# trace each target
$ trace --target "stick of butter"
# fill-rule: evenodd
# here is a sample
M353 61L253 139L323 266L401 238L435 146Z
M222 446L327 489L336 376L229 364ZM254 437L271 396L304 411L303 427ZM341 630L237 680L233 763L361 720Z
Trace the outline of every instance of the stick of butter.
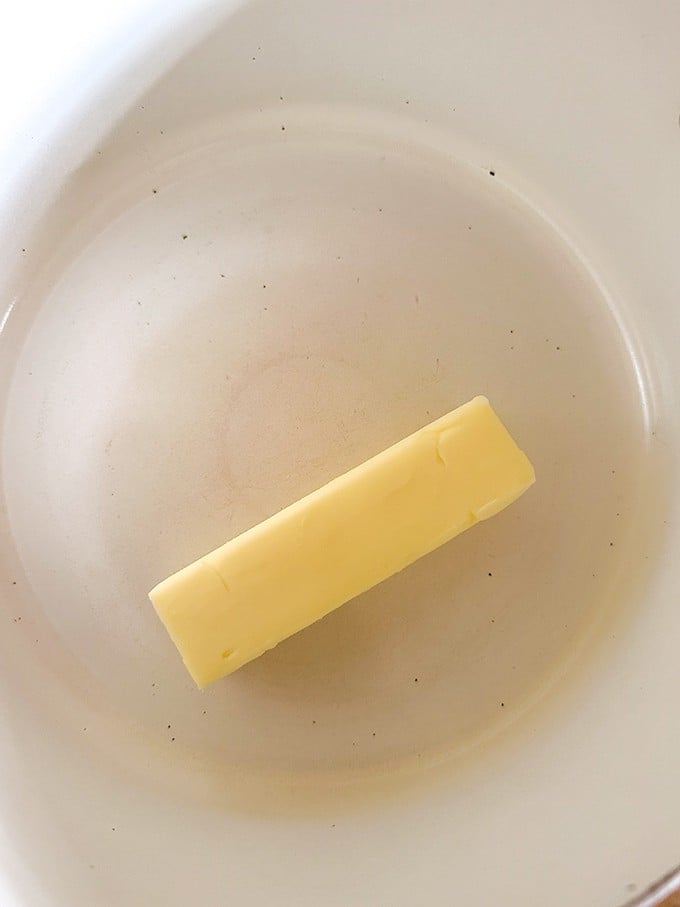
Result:
M492 516L517 499L535 480L532 465L513 440L485 398L479 396L370 459L166 579L151 591L150 597L195 682L202 688L236 669L438 547L477 522Z

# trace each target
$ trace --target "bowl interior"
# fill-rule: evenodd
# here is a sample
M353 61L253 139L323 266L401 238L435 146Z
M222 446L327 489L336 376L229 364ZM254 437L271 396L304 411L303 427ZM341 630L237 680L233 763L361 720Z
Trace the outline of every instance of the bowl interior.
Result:
M602 77L586 96L586 71L566 90L557 79L568 63L532 45L533 63L548 66L542 89L532 84L522 35L485 30L457 4L407 5L398 23L375 1L348 26L336 4L293 4L285 20L275 4L253 3L230 13L143 90L127 72L114 81L128 105L104 135L92 135L82 121L65 134L82 157L22 239L12 264L18 293L4 328L2 475L8 719L15 743L7 769L22 780L3 798L18 854L12 873L22 897L45 888L61 903L97 903L102 891L130 904L174 903L224 892L262 905L278 890L282 903L358 904L369 889L373 903L410 904L426 876L429 901L445 904L452 888L484 905L511 889L511 902L568 904L594 896L614 905L670 863L673 845L662 816L646 817L656 850L639 836L616 847L571 838L589 803L597 831L612 835L635 796L680 805L663 782L644 789L645 755L623 752L625 713L611 692L617 680L649 685L650 652L665 650L658 627L668 620L665 551L673 509L673 383L662 369L670 306L640 293L652 279L623 252L631 238L614 199L628 150L617 148L610 185L599 179L619 125L599 116L588 137L574 94L593 118L602 114L618 60L585 47L584 62ZM156 581L479 392L487 395L535 465L538 483L520 502L289 640L203 694L194 688L145 595ZM494 50L530 95L515 100L513 122L498 115ZM477 84L447 49L446 36L458 46L485 47L494 64ZM665 706L638 696L629 708L653 728ZM649 764L676 753L677 734L650 743ZM539 115L561 99L574 135ZM528 865L563 846L570 859L545 862L529 885ZM555 23L540 22L546 40L564 45ZM574 865L594 867L589 885L571 877ZM478 878L487 859L499 867L497 880ZM599 769L606 759L620 760L607 779ZM260 877L255 850L273 870ZM429 54L408 51L409 33ZM658 656L671 683L677 669ZM169 867L167 850L187 855ZM580 35L577 18L561 25Z

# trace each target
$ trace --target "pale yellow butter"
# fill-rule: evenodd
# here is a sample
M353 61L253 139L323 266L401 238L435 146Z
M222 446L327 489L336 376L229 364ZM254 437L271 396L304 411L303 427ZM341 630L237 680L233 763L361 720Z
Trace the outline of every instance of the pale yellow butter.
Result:
M195 682L202 687L214 682L449 540L478 521L489 518L517 499L535 481L532 465L513 440L484 397L477 397L283 510L160 583L149 595Z

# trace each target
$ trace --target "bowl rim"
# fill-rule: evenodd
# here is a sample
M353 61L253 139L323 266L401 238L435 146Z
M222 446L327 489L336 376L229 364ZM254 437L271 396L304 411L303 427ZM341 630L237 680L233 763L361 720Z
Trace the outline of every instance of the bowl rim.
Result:
M680 891L680 863L667 873L655 881L639 894L624 903L621 907L657 907L672 895Z

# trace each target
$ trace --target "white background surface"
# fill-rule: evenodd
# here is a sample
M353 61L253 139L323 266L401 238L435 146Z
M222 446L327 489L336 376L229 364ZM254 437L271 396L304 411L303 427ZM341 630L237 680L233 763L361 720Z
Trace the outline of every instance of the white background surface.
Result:
M129 23L142 11L161 7L152 0L105 0L96 4L75 0L66 0L57 4L42 0L27 0L21 3L11 4L3 13L3 27L0 33L0 95L2 110L0 125L3 146L13 137L17 139L28 132L33 134L39 131L41 125L34 120L36 106L41 106L62 85L70 81L72 68L88 73L88 64L97 59L100 45L110 43L112 33L118 30L127 36Z
M64 121L64 115L97 85L156 30L171 26L176 17L190 8L199 9L207 4L200 0L191 3L184 0L101 0L97 3L75 0L54 3L49 0L25 0L25 2L8 4L0 31L0 159L3 169L17 164L16 149L20 147L25 155L26 138L39 154L53 128Z

